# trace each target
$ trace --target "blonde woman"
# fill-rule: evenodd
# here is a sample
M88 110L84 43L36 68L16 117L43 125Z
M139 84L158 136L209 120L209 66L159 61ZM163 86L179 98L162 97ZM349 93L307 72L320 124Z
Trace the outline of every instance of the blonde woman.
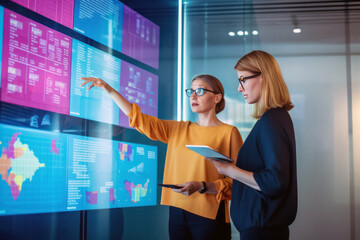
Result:
M187 149L184 145L206 145L235 160L242 143L242 139L237 128L223 123L215 116L225 108L224 90L220 80L210 75L200 75L193 78L191 88L186 91L193 112L198 114L198 122L166 120L162 120L142 113L138 105L129 103L124 97L105 82L98 78L82 78L85 84L90 83L89 89L95 86L104 89L113 99L124 113L129 117L130 125L153 140L159 140L168 144L163 179L164 184L174 184L181 189L164 188L162 192L161 204L170 206L169 227L170 240L192 240L231 239L230 228L229 201L231 197L232 179L218 173L215 167L202 156Z
M255 104L253 117L258 120L247 138L238 155L236 165L228 164L212 161L220 173L228 176L234 179L231 206L231 217L235 226L240 232L241 240L282 240L289 239L289 225L294 221L297 211L297 183L295 138L292 120L288 112L293 106L290 100L288 89L283 79L278 63L269 53L262 51L253 51L242 57L235 66L239 81L239 90L248 104Z

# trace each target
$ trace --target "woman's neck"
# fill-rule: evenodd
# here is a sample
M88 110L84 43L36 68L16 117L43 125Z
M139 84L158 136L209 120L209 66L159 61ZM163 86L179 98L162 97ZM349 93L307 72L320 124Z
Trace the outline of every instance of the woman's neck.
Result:
M200 126L212 127L221 125L223 124L217 117L215 113L216 112L209 112L205 113L198 113L198 119L199 119L196 123Z

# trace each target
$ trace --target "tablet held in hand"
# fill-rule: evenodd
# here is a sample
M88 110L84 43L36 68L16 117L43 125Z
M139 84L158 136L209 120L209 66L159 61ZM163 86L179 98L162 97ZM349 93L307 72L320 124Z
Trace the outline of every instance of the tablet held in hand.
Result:
M222 154L208 146L204 145L185 145L186 147L195 152L207 158L208 158L219 161L228 162L233 162L235 161L226 156Z
M183 187L172 184L158 184L158 186L169 188L174 189L179 189L183 188Z

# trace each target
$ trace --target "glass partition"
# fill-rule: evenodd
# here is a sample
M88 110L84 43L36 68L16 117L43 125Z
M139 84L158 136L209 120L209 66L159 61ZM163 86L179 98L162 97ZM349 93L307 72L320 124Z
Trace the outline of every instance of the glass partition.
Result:
M251 0L237 1L187 0L184 4L184 87L190 86L192 77L198 74L210 74L219 78L225 86L226 107L223 113L219 114L220 119L239 128L241 134L245 140L255 121L251 116L252 107L246 104L241 94L237 92L238 82L233 68L239 58L246 53L256 49L268 51L277 59L290 92L291 99L296 107L290 111L295 127L297 150L299 208L296 220L291 227L291 239L355 239L359 237L360 204L359 169L359 89L360 17L359 4L355 2L339 1L277 1ZM184 99L183 106L185 118L195 119L188 104ZM233 237L238 239L238 232L233 228Z

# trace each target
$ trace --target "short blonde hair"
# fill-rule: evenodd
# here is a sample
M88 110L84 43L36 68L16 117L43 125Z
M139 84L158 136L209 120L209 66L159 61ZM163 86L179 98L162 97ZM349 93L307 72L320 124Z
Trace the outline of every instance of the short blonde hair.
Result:
M262 80L261 95L259 102L255 104L254 108L253 117L258 119L268 110L271 108L275 108L279 107L283 108L288 111L294 107L290 99L289 92L285 82L282 75L280 68L277 62L273 56L265 51L255 50L243 56L237 63L234 68L235 70L244 71L248 71L254 73L254 74L261 73Z

